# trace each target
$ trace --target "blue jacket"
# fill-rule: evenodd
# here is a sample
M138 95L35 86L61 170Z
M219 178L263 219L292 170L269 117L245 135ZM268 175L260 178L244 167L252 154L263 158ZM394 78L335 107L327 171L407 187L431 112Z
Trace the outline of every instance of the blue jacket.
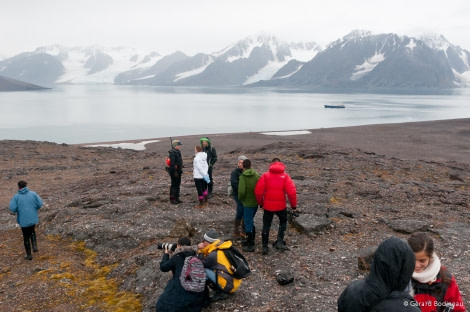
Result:
M38 223L38 215L37 210L41 208L43 204L42 200L34 191L30 191L26 186L18 191L13 197L10 202L9 208L13 213L17 214L17 221L21 228L28 227L34 225Z

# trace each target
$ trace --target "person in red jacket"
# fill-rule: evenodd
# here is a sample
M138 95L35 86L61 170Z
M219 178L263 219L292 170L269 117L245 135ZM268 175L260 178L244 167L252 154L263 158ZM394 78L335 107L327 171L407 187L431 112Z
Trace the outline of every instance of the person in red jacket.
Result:
M270 253L268 245L270 229L274 215L277 215L279 219L279 227L277 239L272 246L280 250L289 250L283 237L287 228L287 219L286 196L287 195L291 208L295 213L297 205L297 199L296 188L291 178L285 171L285 165L281 162L279 158L274 158L271 163L268 171L263 174L258 181L255 188L255 194L257 202L264 210L263 218L262 241L262 254Z
M408 243L415 254L416 261L415 268L411 281L412 285L412 294L417 302L422 312L449 311L458 312L462 312L466 311L457 283L455 278L441 263L439 258L434 252L434 244L432 239L426 232L415 232L408 239Z

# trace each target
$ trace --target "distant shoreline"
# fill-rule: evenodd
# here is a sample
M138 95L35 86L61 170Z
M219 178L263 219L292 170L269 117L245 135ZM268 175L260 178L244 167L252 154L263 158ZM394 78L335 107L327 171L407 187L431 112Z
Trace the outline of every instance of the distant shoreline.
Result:
M214 147L221 153L237 150L250 149L265 145L275 143L281 146L285 142L298 143L300 148L305 145L325 144L335 146L360 149L366 152L404 159L435 161L443 162L448 161L456 161L470 165L470 118L459 119L383 124L302 130L304 132L289 131L226 133L209 135ZM74 144L80 146L109 144L137 144L148 141L155 141L144 144L146 152L167 153L170 148L169 137L134 140L80 144ZM201 137L205 134L174 137L182 141L183 145L181 149L183 154L192 154ZM287 136L285 132L291 132Z

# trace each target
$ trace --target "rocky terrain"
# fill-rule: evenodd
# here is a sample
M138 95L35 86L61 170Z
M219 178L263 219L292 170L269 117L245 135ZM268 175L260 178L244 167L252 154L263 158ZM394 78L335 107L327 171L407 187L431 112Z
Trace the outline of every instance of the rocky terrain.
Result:
M253 271L229 300L213 303L209 311L336 311L336 300L348 283L368 273L358 268L358 256L366 255L385 238L394 235L405 238L414 231L430 231L442 261L456 277L467 307L470 290L470 159L469 155L470 120L453 121L377 127L373 126L317 130L305 135L279 136L250 133L211 136L220 158L214 169L214 195L205 209L196 209L196 192L192 178L192 158L199 136L182 137L185 168L181 190L183 203L173 206L169 201L169 178L164 168L169 145L168 138L147 145L144 151L105 147L91 147L28 141L0 141L1 184L0 195L0 311L154 311L155 303L171 275L160 272L158 266L163 252L156 247L156 242L175 242L181 235L191 235L196 243L208 228L217 229L226 239L231 237L235 207L233 200L226 195L230 175L240 154L248 156L259 173L266 171L272 157L280 157L297 186L300 216L291 222L286 237L290 251L280 252L273 249L265 256L261 254L262 209L258 211L255 221L257 227L256 252L246 254ZM29 188L37 192L44 200L38 228L39 252L34 254L32 262L24 260L21 232L7 207L20 179L28 181ZM292 272L296 278L293 283L282 286L276 282L276 275L282 271ZM274 221L270 239L275 240L278 222Z

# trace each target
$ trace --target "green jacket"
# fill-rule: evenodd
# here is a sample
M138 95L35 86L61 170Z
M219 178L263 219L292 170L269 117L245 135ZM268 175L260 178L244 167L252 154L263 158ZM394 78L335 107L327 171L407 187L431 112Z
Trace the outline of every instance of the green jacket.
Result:
M260 176L254 169L250 168L243 171L239 178L238 193L238 197L239 199L245 207L257 207L258 205L254 192L255 187L258 180Z

